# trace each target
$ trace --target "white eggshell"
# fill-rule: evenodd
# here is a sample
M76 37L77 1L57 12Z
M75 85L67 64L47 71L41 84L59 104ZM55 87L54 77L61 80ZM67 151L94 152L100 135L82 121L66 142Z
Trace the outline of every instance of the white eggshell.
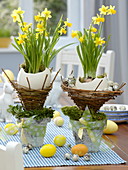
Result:
M50 85L51 77L51 73L49 69L47 67L43 72L35 73L36 74L30 73L26 73L23 68L21 68L18 74L17 79L17 83L23 86L28 87L29 87L26 77L27 79L27 76L30 84L30 87L33 89L42 89L43 84L47 73L48 75L44 88L48 87Z
M97 89L98 90L103 90L108 87L108 81L106 77L102 78L96 78L90 82L81 83L79 80L79 78L76 79L76 85L75 85L77 89L91 90L95 90L99 83L101 82L101 83ZM103 80L102 82L100 81Z

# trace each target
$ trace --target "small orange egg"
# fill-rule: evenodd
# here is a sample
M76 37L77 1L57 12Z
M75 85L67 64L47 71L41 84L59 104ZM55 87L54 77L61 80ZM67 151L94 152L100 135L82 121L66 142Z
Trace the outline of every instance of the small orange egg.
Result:
M71 150L72 154L76 154L80 156L80 157L85 155L88 151L88 147L86 145L82 144L78 144L74 146L71 148Z

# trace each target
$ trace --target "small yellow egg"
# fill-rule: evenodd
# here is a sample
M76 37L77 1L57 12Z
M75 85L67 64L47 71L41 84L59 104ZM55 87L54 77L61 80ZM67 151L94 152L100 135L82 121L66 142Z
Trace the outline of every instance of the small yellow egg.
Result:
M18 128L15 124L11 123L9 123L5 125L4 128L5 132L9 135L14 135L18 132Z
M42 146L40 150L40 154L45 157L52 157L56 152L56 147L54 145L50 144L46 144Z
M10 79L10 80L14 80L14 75L12 71L7 69L6 70L5 69L3 73L2 71L2 76L4 76L8 81L8 79L5 74L6 73ZM4 74L4 72L5 72L5 73Z
M55 110L53 113L53 119L59 116L61 116L60 112Z
M118 128L118 126L115 122L111 120L107 120L107 125L105 129L104 128L103 133L108 134L112 134L116 132L117 132Z
M61 116L57 116L59 117L54 118L54 122L56 126L63 126L64 122L64 120Z
M63 135L58 135L56 136L55 136L53 140L54 144L60 147L64 146L66 142L66 137Z

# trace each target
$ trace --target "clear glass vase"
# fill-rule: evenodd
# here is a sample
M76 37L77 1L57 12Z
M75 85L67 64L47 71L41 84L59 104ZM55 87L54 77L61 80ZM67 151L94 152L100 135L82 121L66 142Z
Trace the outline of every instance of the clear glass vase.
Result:
M87 122L87 124L85 127L80 121L70 120L70 127L72 128L73 134L75 141L76 144L85 144L88 148L89 152L95 152L99 151L100 143L101 145L101 140L103 132L103 130L106 124L106 119L104 120L91 122Z
M34 147L38 147L43 145L44 139L46 132L47 123L50 122L51 119L49 118L43 118L45 119L38 121L33 119L33 118L29 118L25 120L23 124L22 128L20 132L20 138L23 145L31 144Z

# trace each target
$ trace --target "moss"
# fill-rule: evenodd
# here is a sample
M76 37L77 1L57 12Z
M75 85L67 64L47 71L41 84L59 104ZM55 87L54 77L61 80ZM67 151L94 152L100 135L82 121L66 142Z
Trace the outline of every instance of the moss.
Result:
M24 61L24 63L20 64L20 68L23 68L26 73L28 73L29 68L28 65L28 63L27 65ZM45 70L45 66L42 64L41 63L39 70L39 72L41 72Z
M76 106L66 106L62 108L61 107L62 112L66 115L70 117L70 119L75 120L79 120L82 116L84 112L85 111L81 110Z
M70 117L71 120L77 120L77 121L82 117L87 120L90 121L102 120L106 119L106 115L102 112L96 112L92 114L89 109L84 111L79 109L77 106L66 106L62 108L61 107L62 112L66 115Z
M52 118L53 116L53 112L55 111L50 108L43 108L40 110L33 110L27 111L29 110L23 110L23 107L20 105L12 106L11 104L8 109L8 112L15 116L17 119L24 118L28 118L34 116L32 117L36 120L40 120L44 118L48 118L46 117Z
M101 120L102 120L106 119L106 115L102 112L96 112L93 116L92 121Z

